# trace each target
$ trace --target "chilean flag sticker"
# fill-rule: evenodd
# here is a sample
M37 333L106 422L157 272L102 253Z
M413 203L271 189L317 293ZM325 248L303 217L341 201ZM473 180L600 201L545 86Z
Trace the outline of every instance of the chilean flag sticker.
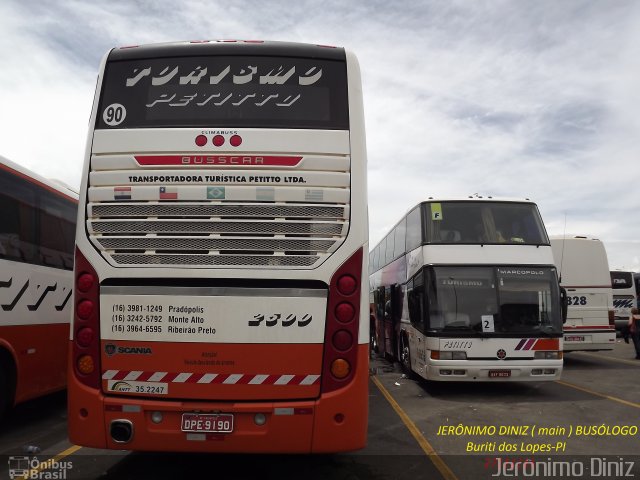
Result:
M178 196L177 189L173 187L168 187L162 186L160 187L159 188L159 198L162 200L177 200Z

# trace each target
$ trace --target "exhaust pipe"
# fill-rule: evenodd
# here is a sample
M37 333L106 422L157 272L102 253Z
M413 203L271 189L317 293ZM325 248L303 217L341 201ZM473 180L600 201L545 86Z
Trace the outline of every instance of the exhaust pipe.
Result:
M120 419L111 421L110 426L110 435L114 442L122 444L130 442L133 436L133 425L130 420Z

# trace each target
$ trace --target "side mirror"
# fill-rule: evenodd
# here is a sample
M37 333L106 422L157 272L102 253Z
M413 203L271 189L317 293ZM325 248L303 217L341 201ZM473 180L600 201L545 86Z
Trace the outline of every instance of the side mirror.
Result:
M560 286L560 296L561 306L562 318L563 324L566 323L568 311L568 297L566 289L564 287Z

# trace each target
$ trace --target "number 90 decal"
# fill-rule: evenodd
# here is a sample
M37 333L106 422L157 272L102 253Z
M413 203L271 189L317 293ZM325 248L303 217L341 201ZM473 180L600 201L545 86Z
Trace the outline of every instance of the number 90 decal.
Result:
M116 126L120 124L125 120L126 116L126 110L123 105L118 103L114 103L106 107L103 113L103 119L106 124L110 126Z

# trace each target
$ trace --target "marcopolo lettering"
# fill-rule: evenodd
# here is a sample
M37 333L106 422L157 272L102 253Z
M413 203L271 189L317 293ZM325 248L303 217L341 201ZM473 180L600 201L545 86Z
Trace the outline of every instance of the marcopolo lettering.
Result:
M544 270L522 269L498 269L499 274L504 275L544 275Z

